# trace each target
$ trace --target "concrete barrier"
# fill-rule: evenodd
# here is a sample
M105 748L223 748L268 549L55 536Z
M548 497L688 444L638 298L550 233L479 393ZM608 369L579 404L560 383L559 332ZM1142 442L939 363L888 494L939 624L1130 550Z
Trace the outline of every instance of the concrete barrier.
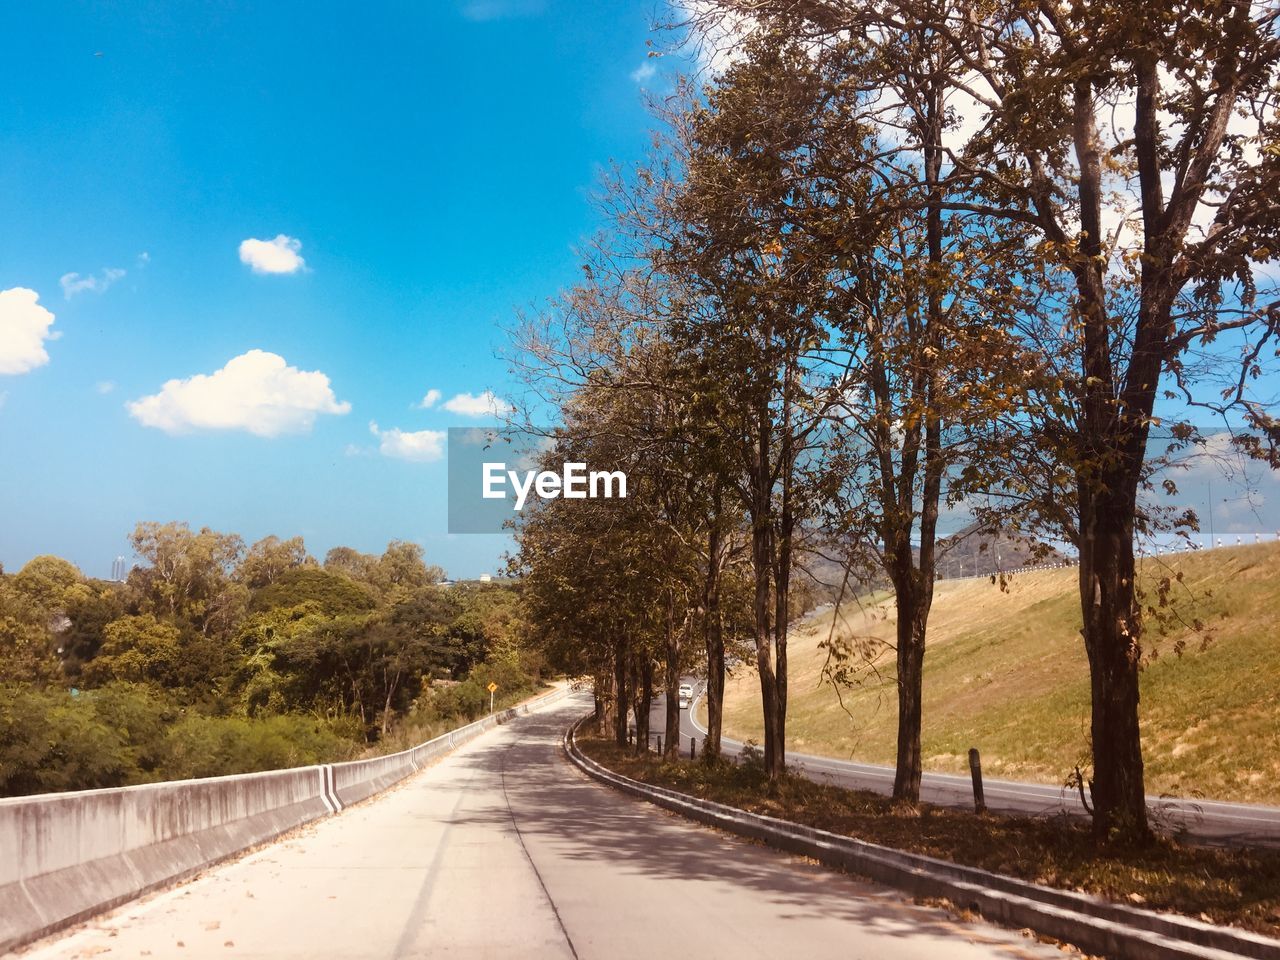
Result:
M211 863L334 811L326 798L324 768L313 766L263 773L0 800L0 950L8 949L190 874Z
M0 799L0 953L197 872L222 859L375 794L494 726L567 696L569 687L562 688L397 754L353 762L186 781L174 781L119 788Z

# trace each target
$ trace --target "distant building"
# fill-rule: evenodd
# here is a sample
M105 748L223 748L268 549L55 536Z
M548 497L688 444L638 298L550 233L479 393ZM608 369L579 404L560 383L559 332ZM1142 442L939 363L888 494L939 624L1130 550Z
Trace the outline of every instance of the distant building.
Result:
M492 581L492 577L489 573L485 573L480 575L479 580L482 583L488 583Z
M111 581L122 582L127 579L128 569L124 556L117 556L112 563Z

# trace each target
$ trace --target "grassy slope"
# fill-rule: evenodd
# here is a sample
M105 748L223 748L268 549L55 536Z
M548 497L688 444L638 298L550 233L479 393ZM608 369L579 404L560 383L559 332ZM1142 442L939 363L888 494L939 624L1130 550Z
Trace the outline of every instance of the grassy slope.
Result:
M1205 650L1191 630L1150 627L1144 646L1161 654L1143 670L1142 711L1148 792L1280 804L1280 544L1264 544L1146 561L1141 574L1145 581L1163 569L1183 571L1185 588L1176 592L1176 609L1184 620L1201 619L1211 628L1212 640ZM1089 690L1074 569L1018 575L1005 593L988 581L943 581L937 588L926 657L923 746L925 770L966 773L968 747L981 748L984 772L993 777L1060 783L1088 749ZM892 764L896 731L896 698L891 651L878 660L880 677L843 692L844 712L831 685L820 681L826 653L818 647L831 628L831 613L794 634L789 648L791 675L787 740L795 751ZM729 681L725 731L738 738L760 739L759 690L755 675L741 672ZM860 612L841 611L843 632L893 638L892 602ZM1172 654L1177 639L1188 641L1183 657Z

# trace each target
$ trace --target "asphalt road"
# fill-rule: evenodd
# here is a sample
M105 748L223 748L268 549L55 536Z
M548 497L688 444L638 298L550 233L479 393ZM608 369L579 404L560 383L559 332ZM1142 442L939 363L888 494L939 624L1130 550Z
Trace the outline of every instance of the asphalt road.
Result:
M1263 806L1172 798L1148 797L1153 825L1166 832L1180 834L1196 842L1221 846L1248 845L1280 847L1280 808ZM990 811L1048 817L1062 813L1083 817L1087 815L1076 792L1055 786L984 778L984 797ZM816 781L833 783L839 786L891 794L895 770L891 767L788 752L786 761L799 772ZM971 808L974 800L970 777L926 772L922 779L921 800L938 805ZM687 751L690 737L696 737L700 746L706 730L694 719L704 686L696 684L694 708L681 712L682 747ZM721 745L726 754L737 755L743 747L740 742L724 738ZM660 731L666 703L657 697L653 715Z
M140 900L22 953L27 960L59 958L307 958L532 957L625 958L661 955L748 958L1011 958L1059 958L1059 950L983 923L961 922L941 910L912 905L890 891L697 826L587 780L563 758L558 742L569 720L589 709L590 699L580 696L490 732L386 793L168 891Z

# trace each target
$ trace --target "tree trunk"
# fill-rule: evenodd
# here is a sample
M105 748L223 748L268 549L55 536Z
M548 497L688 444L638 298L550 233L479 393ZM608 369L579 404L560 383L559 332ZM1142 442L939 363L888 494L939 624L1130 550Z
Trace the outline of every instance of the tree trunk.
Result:
M785 731L788 697L788 656L787 645L790 617L789 594L794 524L792 493L795 456L792 417L792 394L795 366L788 360L784 376L783 406L781 414L783 429L779 457L779 467L781 483L781 501L776 524L770 542L773 567L774 604L773 635L775 658L775 710L773 735L776 744L769 772L770 780L775 781L785 773Z
M708 713L707 730L703 750L705 756L720 757L725 676L725 654L720 602L721 567L723 560L721 553L722 533L719 528L718 491L716 521L709 538L707 576L704 587L703 620L704 645L706 650L707 678L706 696Z
M392 701L400 679L400 671L397 672L393 680L388 681L384 670L384 682L387 686L387 690L384 705L380 734L382 738L386 737L389 727L392 709Z
M1091 737L1094 773L1090 788L1094 812L1094 834L1099 840L1141 843L1149 840L1139 719L1139 676L1141 623L1134 586L1135 563L1131 511L1125 507L1123 494L1110 493L1126 489L1125 477L1115 476L1091 489L1108 491L1099 495L1081 491L1081 527L1079 579L1083 619L1083 634L1091 675Z
M673 759L679 757L680 743L680 713L679 696L680 674L680 636L675 624L674 595L668 590L666 601L665 688L666 692L665 707L664 755Z
M922 773L921 744L922 718L922 673L925 645L925 637L919 601L913 586L909 583L897 588L897 675L898 711L897 748L893 799L913 805L919 802Z
M919 360L920 369L913 381L912 399L920 406L924 424L918 567L911 546L911 510L898 511L899 523L906 523L896 539L893 554L897 617L898 734L893 798L913 805L919 802L922 773L921 739L922 731L923 664L936 565L936 534L944 468L941 446L941 410L945 402L943 380L938 368L943 351L943 328L946 320L942 293L949 285L944 259L941 177L944 106L943 85L936 71L923 80L917 111L924 147L924 174L928 193L926 207L926 349ZM910 503L916 482L916 455L907 456L904 442L902 486L904 503Z
M650 733L650 718L652 705L654 669L653 662L648 656L644 656L640 671L640 682L638 691L633 693L635 700L636 742L638 753L648 752Z
M615 640L613 662L614 669L613 714L615 743L620 747L625 749L627 742L627 697L626 693L627 679L627 640L621 637Z
M603 670L594 677L593 690L595 709L595 720L598 736L604 737L610 734L613 721L612 706L612 694L611 689L614 681L611 674Z
M637 654L632 652L629 659L629 691L630 695L628 707L635 733L635 739L632 745L634 751L639 753L640 737L640 673Z
M768 544L769 532L764 517L753 520L752 544L754 580L755 584L753 603L755 637L763 719L764 763L771 780L775 779L785 763L781 756L781 746L779 742L777 717L779 708L775 675L773 665L772 628L770 604L772 566Z
M704 753L712 757L720 757L721 751L726 664L722 622L717 595L714 608L709 608L707 612L708 624L706 629L707 677L706 697L707 701L707 732L704 743Z

